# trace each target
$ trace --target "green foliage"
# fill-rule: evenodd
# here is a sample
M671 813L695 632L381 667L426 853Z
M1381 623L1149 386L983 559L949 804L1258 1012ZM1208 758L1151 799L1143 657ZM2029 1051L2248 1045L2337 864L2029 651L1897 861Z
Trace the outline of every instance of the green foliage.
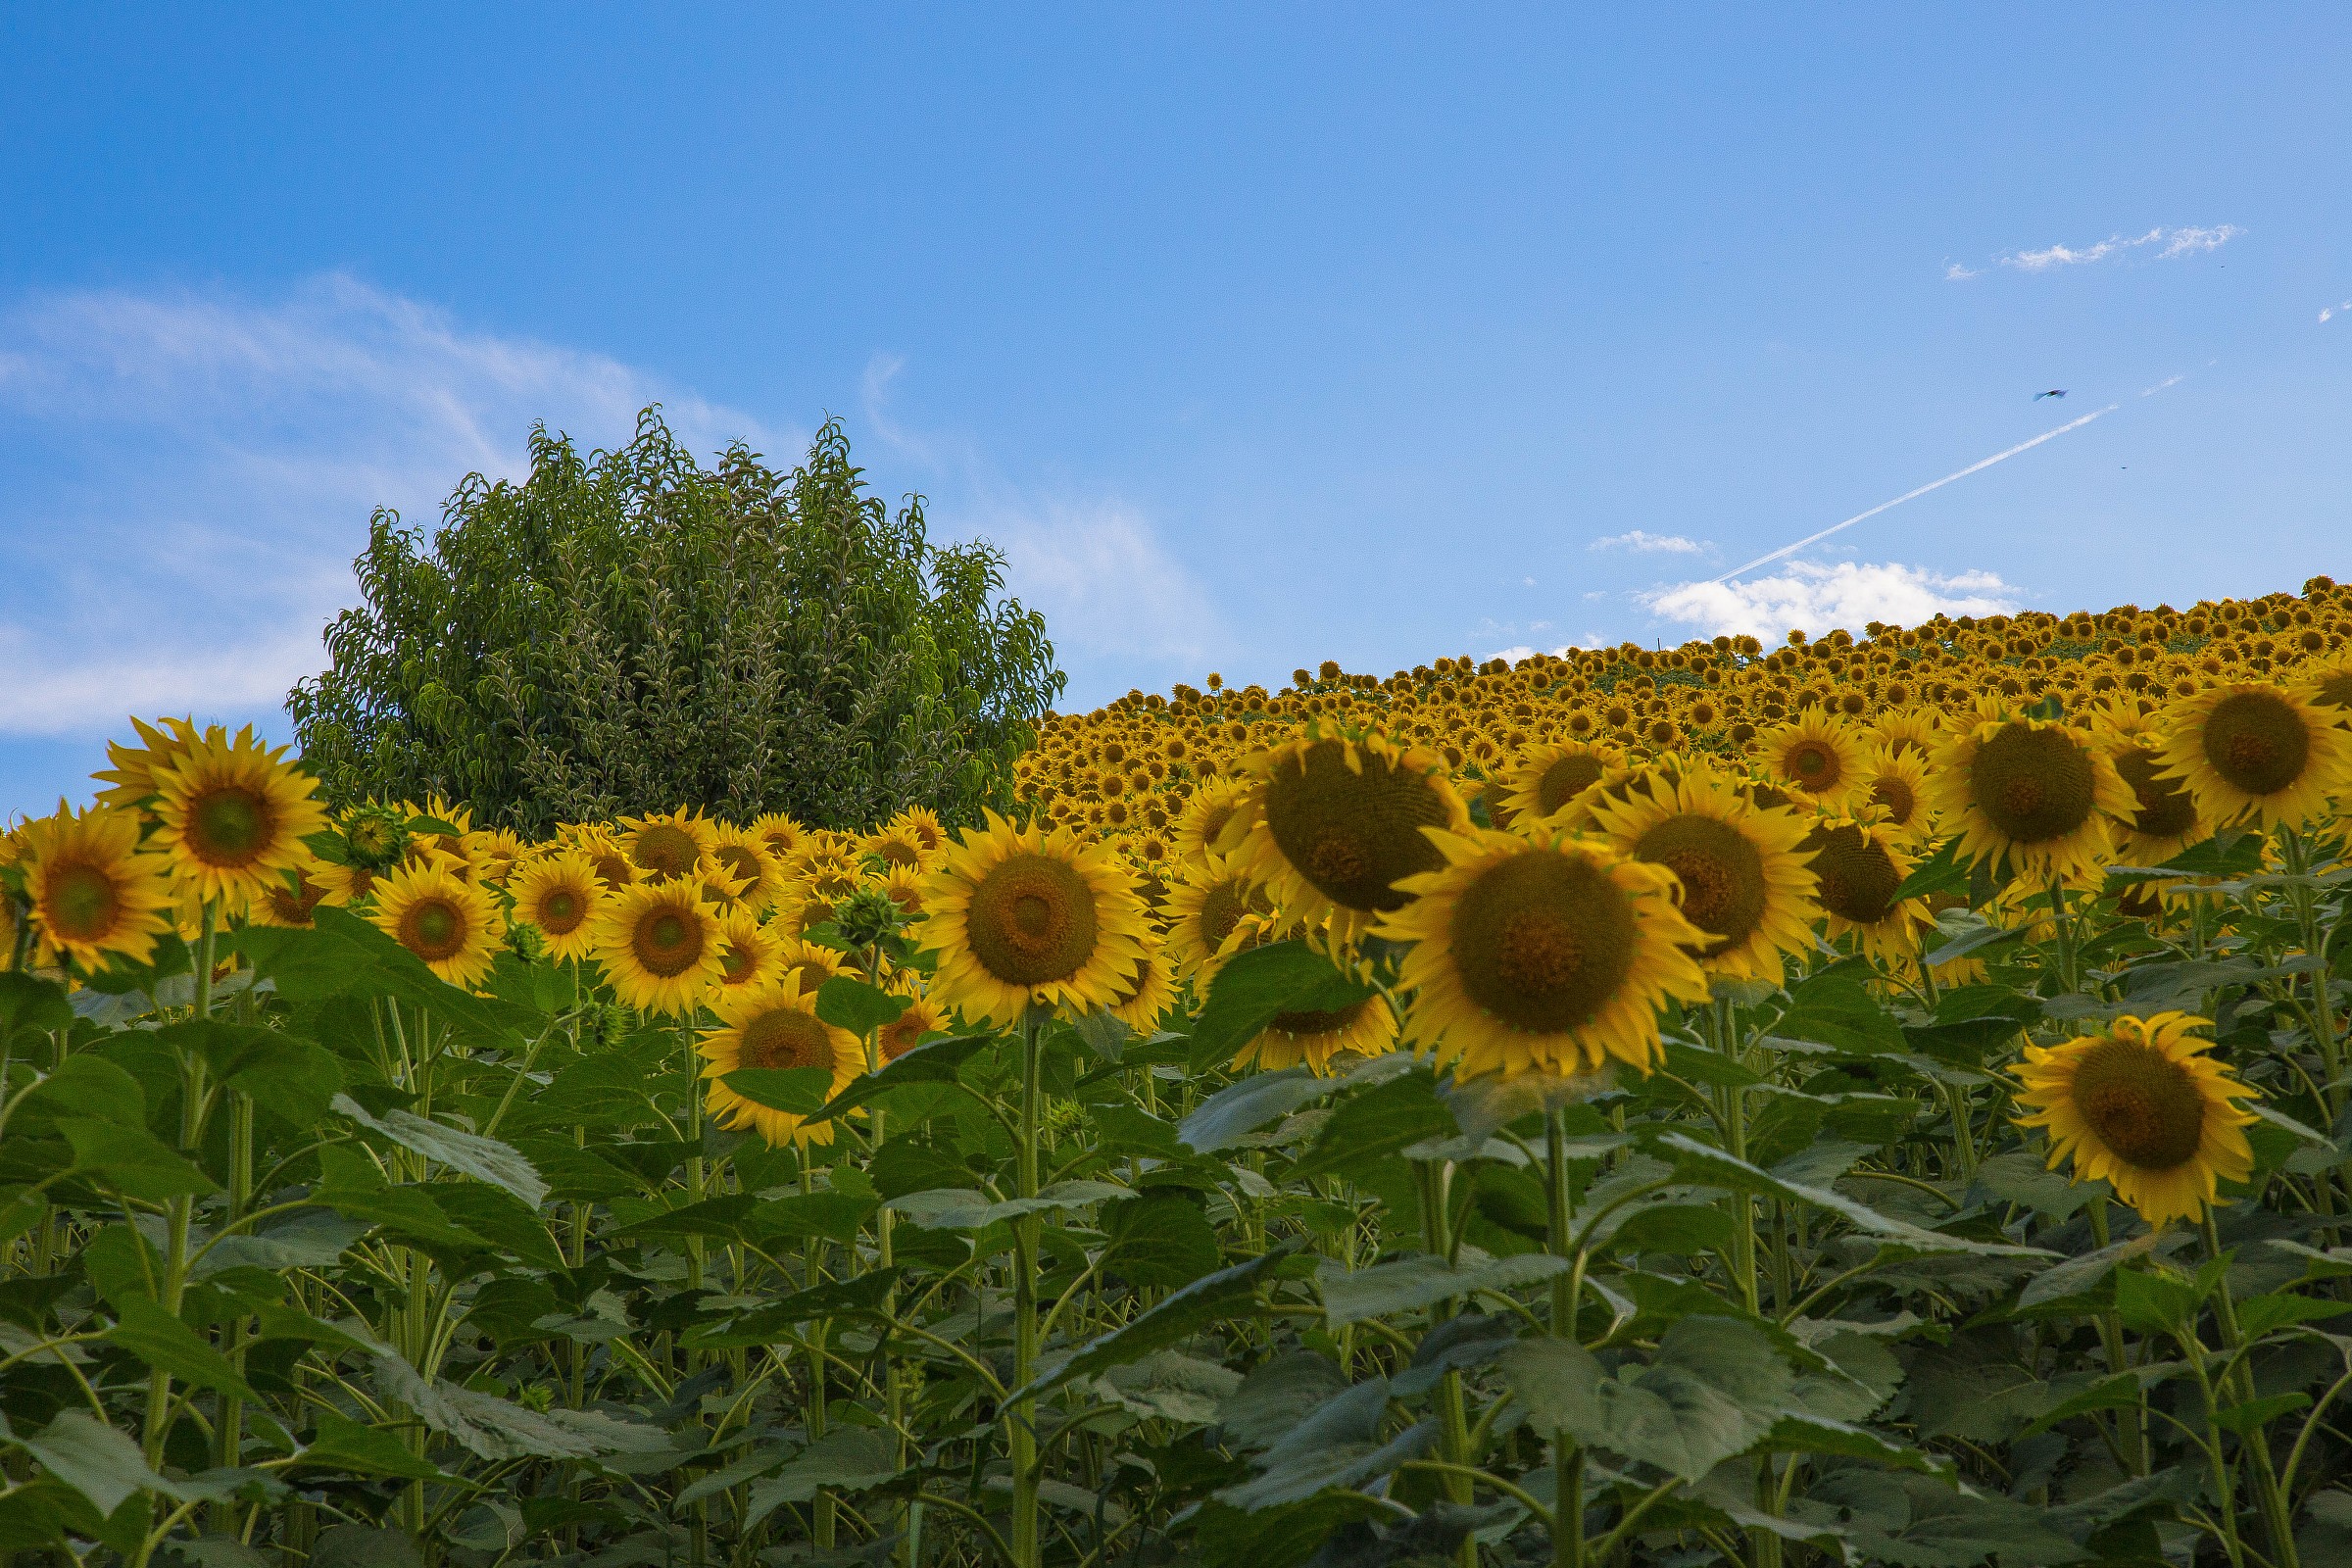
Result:
M837 421L823 427L801 467L779 473L739 444L703 468L649 408L626 446L582 456L568 438L534 432L531 475L520 485L470 475L452 496L431 541L380 512L356 566L366 605L343 612L326 633L331 665L287 698L305 758L336 804L441 796L469 805L482 821L543 836L553 825L695 805L741 820L770 809L827 826L863 826L918 803L962 822L1008 801L1006 765L1029 741L1029 723L1062 687L1041 617L1002 595L1002 559L983 543L940 546L928 540L919 497L893 515L864 486Z

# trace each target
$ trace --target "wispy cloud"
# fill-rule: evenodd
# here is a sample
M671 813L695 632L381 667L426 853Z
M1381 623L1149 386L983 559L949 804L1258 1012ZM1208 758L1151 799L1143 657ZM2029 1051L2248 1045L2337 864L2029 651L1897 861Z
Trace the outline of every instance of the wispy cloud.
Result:
M2155 260L2169 260L2213 251L2246 231L2233 223L2204 226L2155 227L2136 235L2115 234L2093 243L2078 247L2060 243L2041 248L2008 252L1994 258L1994 265L2029 272L2094 264L2141 253ZM1944 274L1947 280L1961 281L1982 275L1983 269L1972 269L1957 263L1947 263Z
M1592 540L1589 549L1595 551L1623 549L1634 553L1694 555L1706 553L1707 545L1681 535L1658 535L1637 528L1621 534Z
M1959 263L1947 262L1944 274L1946 280L1959 281L1981 276L1982 270L1969 268Z
M600 446L626 438L640 407L659 400L680 437L704 452L737 438L789 458L807 438L710 404L605 357L466 328L441 311L332 273L271 301L195 292L74 291L24 296L0 318L0 470L16 474L0 502L0 534L16 567L0 585L0 732L63 734L120 733L125 712L185 711L232 719L266 715L293 681L324 662L318 632L334 612L358 598L349 570L377 505L425 522L467 471L518 478L527 471L527 438L534 419Z
M1639 596L1653 617L1692 626L1705 635L1746 634L1771 641L1797 627L1817 635L1838 627L1858 630L1872 620L1903 625L1919 624L1937 613L1984 615L2014 612L2019 591L1988 570L1948 574L1908 564L1840 563L1829 566L1798 561L1775 575L1740 582L1696 582L1677 584Z
M2337 305L2324 308L2319 312L2318 320L2323 324L2338 315L2352 313L2352 300L2347 300Z

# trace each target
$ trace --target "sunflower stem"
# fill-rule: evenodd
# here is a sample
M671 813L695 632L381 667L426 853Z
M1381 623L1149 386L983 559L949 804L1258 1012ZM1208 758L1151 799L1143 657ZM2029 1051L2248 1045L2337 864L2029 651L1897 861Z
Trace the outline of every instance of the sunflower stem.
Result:
M1555 1501L1552 1525L1554 1568L1584 1568L1584 1451L1565 1429L1552 1434ZM1545 1110L1547 1189L1547 1250L1573 1263L1569 1169L1565 1152L1564 1107L1552 1105ZM1555 1276L1551 1284L1550 1335L1575 1343L1580 1274L1572 1268L1569 1273Z
M2147 1475L2148 1469L2146 1414L2143 1393L2125 1413L2123 1450L2127 1465L2134 1477ZM2122 1375L2131 1369L2121 1316L2112 1306L2097 1317L2098 1329L2112 1375ZM2110 1245L2107 1198L2096 1194L2089 1199L2086 1209L2096 1247L2102 1250Z
M2267 1421L2241 1437L2240 1446L2247 1457L2247 1479L2264 1521L2275 1568L2299 1568L2299 1556L2293 1537L2290 1506L2281 1490L2271 1455ZM2208 1258L2223 1264L2214 1295L2215 1314L2224 1349L2232 1358L2228 1383L2239 1405L2249 1404L2258 1396L2249 1358L2244 1353L2244 1341L2228 1277L2228 1270L2211 1205L2207 1203L2200 1211L2200 1227Z
M1011 1552L1014 1568L1041 1568L1039 1485L1040 1481L1034 1400L1023 1398L1005 1410L1012 1488ZM1014 1219L1014 1387L1024 1390L1033 1379L1040 1346L1036 1282L1042 1224L1036 1212L1025 1212ZM1022 1076L1016 1173L1016 1197L1034 1200L1038 1193L1042 1075L1042 1034L1049 1011L1032 1003L1022 1018Z

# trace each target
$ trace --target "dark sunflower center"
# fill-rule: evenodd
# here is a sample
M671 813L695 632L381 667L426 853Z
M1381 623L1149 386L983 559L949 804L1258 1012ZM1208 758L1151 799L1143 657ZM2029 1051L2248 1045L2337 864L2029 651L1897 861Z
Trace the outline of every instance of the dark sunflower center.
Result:
M2093 1048L2078 1064L2073 1095L2084 1122L2116 1155L2137 1168L2160 1171L2174 1169L2193 1157L2201 1146L2205 1102L2188 1070L2154 1050L2132 1042L2110 1039Z
M876 847L876 852L883 859L897 865L913 866L919 864L919 857L909 845L894 839L884 841Z
M926 1020L910 1007L898 1019L882 1027L878 1035L881 1054L885 1060L894 1060L918 1045L925 1031Z
M695 868L701 858L700 846L691 834L674 825L663 823L640 829L632 843L632 854L637 865L659 876L670 878L683 877Z
M1222 945L1242 919L1247 909L1243 884L1238 880L1230 880L1214 885L1203 899L1198 919L1198 933L1205 949L1212 954Z
M1650 828L1634 846L1636 858L1663 865L1675 872L1683 887L1682 910L1688 920L1719 940L1701 950L1701 956L1714 957L1748 939L1763 917L1767 893L1760 853L1754 843L1731 824L1712 817L1686 814L1671 817Z
M2090 817L2095 806L2093 762L2087 751L2075 738L2057 728L2034 729L2021 722L2010 722L1983 744L1972 764L1970 778L1972 798L1993 827L2013 843L2035 844L2060 839L2082 827Z
M584 897L575 889L558 888L551 891L542 899L539 909L539 923L546 934L558 936L565 935L576 929L586 916L587 906Z
M780 1069L832 1066L832 1045L824 1025L814 1016L796 1008L780 1007L760 1013L744 1026L741 1033L741 1066L749 1068Z
M1889 775L1883 775L1874 781L1870 793L1871 802L1886 808L1888 822L1897 827L1908 825L1917 808L1916 794L1903 779Z
M2339 710L2352 710L2352 670L2343 670L2330 673L2321 678L2316 689L2316 700L2320 705Z
M1032 987L1069 979L1082 970L1098 949L1098 928L1094 894L1079 871L1061 859L1031 851L1018 852L987 873L972 896L967 915L967 937L974 955L991 975L1010 985Z
M603 854L595 857L594 861L600 881L609 888L617 889L627 885L631 879L633 869L630 862L623 857L617 854Z
M114 879L98 866L77 863L62 866L48 877L45 917L65 939L85 942L101 940L115 931L121 908L119 893Z
M755 956L743 949L730 944L722 948L721 962L722 982L729 985L739 984L750 975L755 965Z
M1790 779L1806 790L1819 791L1834 787L1838 783L1842 771L1837 752L1824 743L1808 740L1792 746L1784 758L1785 768Z
M1360 773L1348 767L1345 744L1331 739L1312 744L1301 758L1286 761L1269 780L1265 801L1266 823L1278 848L1304 878L1333 903L1358 912L1400 908L1407 899L1392 887L1398 879L1439 867L1444 858L1419 829L1447 822L1444 801L1430 781L1375 754L1359 751Z
M2181 781L2158 776L2159 758L2137 748L2127 748L2116 755L2115 763L2120 774L2134 794L2138 806L2132 825L2136 831L2159 839L2184 835L2195 826L2198 808Z
M2207 760L2228 783L2251 795L2270 795L2289 787L2302 777L2310 759L2311 737L2304 719L2286 700L2269 691L2233 692L2216 704L2202 733Z
M1267 1027L1272 1030L1298 1037L1311 1037L1343 1031L1360 1019L1371 1004L1371 999L1365 999L1338 1009L1288 1011L1277 1013Z
M1202 817L1202 837L1204 845L1214 846L1234 813L1235 803L1228 801L1211 808Z
M1455 965L1469 1000L1505 1024L1528 1032L1558 1033L1587 1024L1619 991L1633 967L1640 934L1629 900L1595 864L1582 858L1544 852L1518 854L1481 872L1459 898L1450 922L1449 941Z
M1816 852L1810 865L1817 878L1817 896L1824 908L1858 925L1876 925L1893 911L1894 896L1902 881L1886 852L1858 827L1850 824L1812 832L1802 847Z
M250 863L270 846L272 817L268 800L250 789L232 785L211 789L195 799L188 812L185 839L191 852L199 858L215 866L242 866Z
M749 850L739 845L725 845L714 851L714 858L725 869L732 880L757 884L760 874L760 866L758 858Z
M406 909L399 919L399 938L403 945L427 962L447 960L462 951L466 943L466 925L463 912L446 899L435 897L422 900Z
M640 916L632 933L632 948L639 963L658 978L666 979L685 973L703 958L705 936L701 921L676 908L657 907Z
M1536 790L1539 814L1551 815L1599 779L1602 773L1602 764L1590 755L1569 755L1559 759L1549 765L1539 779Z

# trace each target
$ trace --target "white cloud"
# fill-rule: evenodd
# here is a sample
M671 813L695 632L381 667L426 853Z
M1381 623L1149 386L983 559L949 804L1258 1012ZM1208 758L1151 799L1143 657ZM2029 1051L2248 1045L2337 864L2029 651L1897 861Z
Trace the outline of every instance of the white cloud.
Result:
M120 734L124 714L179 711L237 720L273 710L292 681L324 663L318 632L334 612L358 598L349 570L377 505L426 526L466 472L522 477L534 420L597 446L625 440L642 406L660 400L672 428L699 453L740 436L774 456L795 457L807 438L710 405L609 358L465 328L443 313L340 274L325 274L271 302L189 292L74 291L24 296L0 321L0 466L25 475L0 501L0 535L16 568L0 586L0 731L56 734Z
M2154 228L2135 236L2115 235L2080 249L2057 243L2042 249L2010 252L1995 259L2000 266L2027 271L2040 271L2056 268L2093 264L2154 246L2156 259L2162 260L2212 251L2245 231L2234 224ZM1977 275L1962 269L1948 267L1946 276L1954 278Z
M1677 584L1639 596L1653 616L1693 626L1706 635L1748 634L1770 642L1798 627L1816 635L1840 627L1857 631L1872 620L1914 626L1938 613L1984 615L2014 612L2018 590L1987 570L1946 574L1909 564L1838 563L1831 566L1796 561L1775 575L1735 583L1699 582Z
M1971 269L1959 263L1947 263L1944 273L1946 280L1961 281L1982 275L1982 270Z
M2319 313L2318 319L2320 323L2327 323L2333 316L2352 313L2352 300L2347 300L2335 306L2324 308Z
M1637 528L1619 535L1596 538L1590 544L1589 549L1598 551L1622 548L1637 553L1657 553L1690 555L1702 554L1708 548L1704 544L1680 535L1658 535Z

